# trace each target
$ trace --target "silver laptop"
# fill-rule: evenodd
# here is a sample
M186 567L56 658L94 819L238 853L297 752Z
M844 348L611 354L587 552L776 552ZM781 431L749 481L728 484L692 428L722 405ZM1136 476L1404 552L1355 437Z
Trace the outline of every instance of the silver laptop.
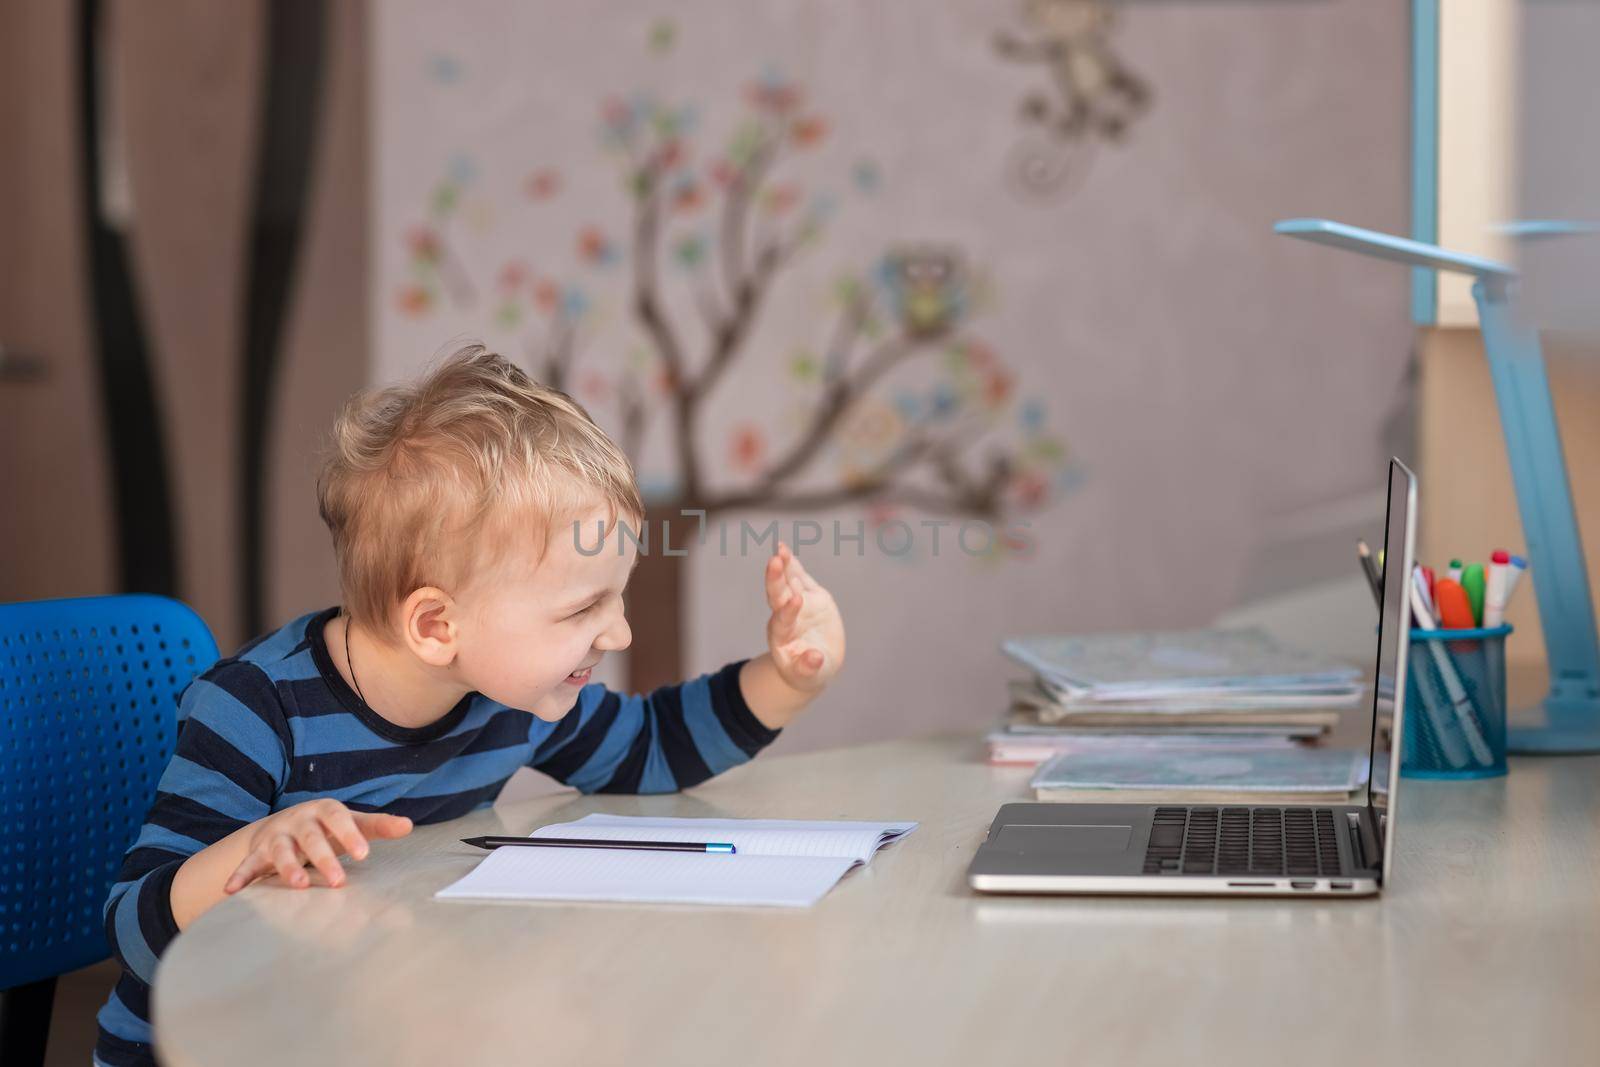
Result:
M1401 462L1392 459L1389 470L1381 608L1369 748L1369 773L1358 805L1258 805L1016 803L1003 805L968 870L969 884L976 890L1001 893L1366 896L1380 892L1392 860L1408 641L1408 580L1414 560L1415 477Z

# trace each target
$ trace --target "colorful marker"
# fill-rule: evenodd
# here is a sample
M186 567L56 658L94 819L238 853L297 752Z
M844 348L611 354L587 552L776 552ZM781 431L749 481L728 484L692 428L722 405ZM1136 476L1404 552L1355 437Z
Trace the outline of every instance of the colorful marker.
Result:
M1423 570L1419 565L1413 569L1412 584L1420 601L1423 613L1427 620L1428 625L1420 627L1426 629L1432 629L1437 628L1436 617L1435 613L1436 609L1432 599L1432 593L1427 583Z
M1436 603L1436 577L1435 573L1431 568L1424 566L1420 566L1420 571L1425 581L1430 600Z
M1460 583L1447 577L1438 580L1435 587L1434 597L1438 612L1441 629L1474 629L1477 624L1474 617L1468 593Z
M1480 624L1483 618L1486 587L1485 573L1483 565L1475 563L1465 565L1460 583L1465 590L1470 600L1475 625Z
M1503 625L1507 594L1508 575L1510 556L1505 550L1495 550L1492 555L1490 564L1487 570L1483 620L1483 627L1492 628Z
M1527 561L1522 557L1514 554L1510 556L1506 579L1505 602L1509 604L1520 581L1528 566Z
M1460 582L1462 574L1463 566L1462 561L1458 559L1452 559L1449 564L1446 574L1453 581Z

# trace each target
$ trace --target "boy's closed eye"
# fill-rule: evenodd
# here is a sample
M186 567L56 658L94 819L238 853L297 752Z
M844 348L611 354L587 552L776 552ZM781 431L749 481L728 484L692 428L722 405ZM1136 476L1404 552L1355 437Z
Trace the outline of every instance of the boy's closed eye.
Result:
M562 621L569 621L579 619L589 614L601 606L607 598L607 594L602 593L591 597L585 601L580 602L577 606L563 609Z

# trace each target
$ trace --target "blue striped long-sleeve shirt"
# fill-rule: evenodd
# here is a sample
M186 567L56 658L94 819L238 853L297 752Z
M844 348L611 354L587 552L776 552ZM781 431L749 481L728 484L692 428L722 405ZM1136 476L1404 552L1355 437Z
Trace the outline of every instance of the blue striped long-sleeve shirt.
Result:
M517 768L529 766L585 792L655 793L687 788L747 760L776 737L746 706L738 684L739 663L645 696L622 695L595 683L583 687L571 712L553 723L471 693L433 725L401 728L376 715L346 684L334 666L321 634L337 608L295 620L214 666L191 684L180 699L178 744L138 838L127 855L105 906L105 931L124 972L101 1013L96 1060L110 1067L152 1063L148 994L158 959L178 932L169 901L172 880L183 860L251 822L306 800L332 796L354 810L404 815L420 824L450 820L490 803Z

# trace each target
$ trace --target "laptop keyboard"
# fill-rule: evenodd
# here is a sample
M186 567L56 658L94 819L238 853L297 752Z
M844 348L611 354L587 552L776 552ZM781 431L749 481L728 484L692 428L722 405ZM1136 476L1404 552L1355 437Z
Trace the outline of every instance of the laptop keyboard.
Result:
M1336 832L1340 822L1331 809L1291 807L1157 807L1142 872L1148 874L1223 875L1342 875Z

